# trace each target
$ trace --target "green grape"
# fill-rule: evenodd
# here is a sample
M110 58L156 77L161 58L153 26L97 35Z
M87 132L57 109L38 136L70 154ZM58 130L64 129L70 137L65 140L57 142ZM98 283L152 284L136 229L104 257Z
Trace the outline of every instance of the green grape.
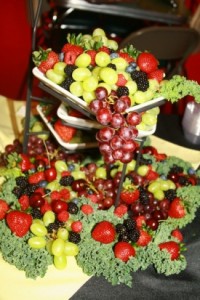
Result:
M43 225L43 221L40 219L33 219L32 224L39 224Z
M34 236L35 237L31 237L28 241L28 244L31 248L38 249L44 248L46 245L46 241L44 237Z
M66 223L65 224L66 229L69 231L71 230L71 224L75 221L72 219L68 219Z
M170 180L167 180L169 185L169 189L176 189L176 186L174 182Z
M106 35L105 31L101 28L95 28L92 33L92 37L99 36L106 36Z
M155 190L153 194L155 199L156 199L160 201L164 199L165 197L165 195L163 191L164 190L158 189L156 190Z
M152 126L156 124L157 122L157 115L146 113L145 112L142 116L142 122L147 125L150 126Z
M149 101L153 99L154 97L154 93L151 89L147 89L144 93L146 98L146 101Z
M53 69L49 69L45 74L48 79L57 84L61 84L64 80L65 79L64 75L59 74L54 71Z
M61 172L68 170L68 166L67 166L66 162L65 162L61 160L57 160L55 163L55 165L56 171Z
M65 241L68 239L69 235L69 233L67 229L65 228L59 228L57 232L57 238L60 238Z
M98 167L95 172L95 177L98 178L106 179L107 177L107 171L105 167Z
M149 171L149 167L146 165L142 165L138 167L137 170L138 175L142 176L146 176Z
M53 255L52 250L52 248L53 240L48 240L46 243L46 250L47 250L49 254Z
M91 58L89 54L85 53L80 54L78 57L77 57L75 61L75 65L80 68L84 68L89 66L91 62Z
M154 107L154 108L147 110L146 113L157 115L160 113L160 108L158 107Z
M66 63L64 62L58 62L54 65L53 69L55 73L65 76L65 74L64 70L66 66Z
M115 40L109 39L107 41L107 47L115 51L118 49L118 44Z
M105 52L101 51L97 53L95 57L95 61L97 65L97 66L104 67L105 67L111 62L110 55Z
M59 256L63 254L64 253L64 249L65 243L63 239L59 238L58 238L53 241L51 249L52 249L52 254L56 256Z
M87 92L91 92L95 91L96 87L97 89L98 84L98 80L93 76L86 78L82 83L83 90Z
M160 183L160 187L163 191L167 191L168 190L170 185L168 181L169 180L161 180Z
M129 90L129 95L133 95L137 90L137 85L135 81L128 80L126 84L125 85Z
M83 95L82 96L85 102L88 104L93 100L95 99L95 95L94 91L90 92L83 91Z
M132 99L133 100L135 104L139 104L143 103L147 101L146 97L145 92L139 91L137 90L133 96Z
M74 178L75 180L80 179L86 179L86 176L84 171L78 170L74 170L76 171L72 171L71 174Z
M91 72L88 68L84 67L80 67L82 68L78 68L73 71L72 76L74 80L80 82L91 76Z
M116 84L117 80L118 80L118 76L116 71L108 67L105 67L101 69L100 74L99 74L101 79L106 83L110 85L112 85Z
M108 38L105 36L97 35L93 37L93 41L96 43L98 43L100 42L104 45L102 46L107 46L108 42Z
M54 256L54 266L57 268L55 269L61 270L65 269L67 265L67 259L66 255L62 255L58 256Z
M77 255L79 251L79 247L75 244L71 242L67 242L69 241L65 242L64 253L66 256L75 256Z
M150 183L148 187L148 191L154 194L154 193L156 190L160 190L160 182L158 181L154 181Z
M100 78L99 75L101 68L102 67L96 66L95 66L92 71L92 76L97 78L98 82Z
M148 126L143 122L139 122L141 123L139 124L135 127L139 130L143 131L147 131L152 129L152 127Z
M69 89L72 94L78 97L81 97L83 93L83 89L82 82L73 82L70 86L70 87Z
M45 226L41 224L33 223L30 227L31 232L35 235L38 236L42 237L43 236L47 235L47 230Z
M128 66L128 62L123 58L122 57L118 57L113 59L112 60L112 64L115 64L117 70L125 71L126 67Z
M127 163L127 167L126 172L127 173L131 171L134 171L135 169L136 164L136 160L131 160L131 162Z
M59 181L57 179L55 180L54 180L50 182L46 185L46 189L53 191L58 190L60 187Z
M54 222L56 217L54 212L52 211L46 211L43 216L43 221L45 226L48 226L49 224Z
M159 88L159 82L155 79L150 79L148 80L149 84L149 88L154 92L158 90Z

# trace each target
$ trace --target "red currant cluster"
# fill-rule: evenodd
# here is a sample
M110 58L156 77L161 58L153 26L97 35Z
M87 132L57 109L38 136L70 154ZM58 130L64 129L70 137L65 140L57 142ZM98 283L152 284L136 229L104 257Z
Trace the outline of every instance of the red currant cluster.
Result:
M92 112L95 113L97 121L102 124L102 128L97 132L96 137L99 144L99 149L106 163L113 163L118 160L124 163L130 162L133 158L134 151L137 145L135 141L138 135L138 131L136 127L141 121L141 115L136 112L132 112L126 113L126 111L131 105L131 101L129 96L125 95L118 97L117 93L113 91L108 95L107 90L103 87L98 87L95 91L96 99L90 102L89 106Z

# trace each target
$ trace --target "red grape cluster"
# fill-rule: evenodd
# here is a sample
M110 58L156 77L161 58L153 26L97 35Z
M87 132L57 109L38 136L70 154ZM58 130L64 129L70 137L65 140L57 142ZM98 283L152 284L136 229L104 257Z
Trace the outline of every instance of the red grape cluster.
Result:
M118 97L116 92L112 90L109 96L107 90L103 87L98 87L95 91L96 99L90 102L89 107L93 113L95 113L97 121L102 125L102 128L97 132L96 137L99 145L99 149L106 163L113 163L118 160L124 163L130 162L133 158L134 151L136 148L137 144L135 141L138 135L138 131L136 127L141 121L141 115L136 112L132 112L126 113L126 111L131 105L131 101L129 96L125 95Z

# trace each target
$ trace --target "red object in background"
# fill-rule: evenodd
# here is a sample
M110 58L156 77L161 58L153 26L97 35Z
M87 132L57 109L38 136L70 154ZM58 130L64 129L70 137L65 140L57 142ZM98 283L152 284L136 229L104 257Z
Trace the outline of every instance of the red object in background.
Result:
M0 31L1 43L0 50L1 68L0 91L0 95L2 95L14 99L21 100L25 99L26 95L26 89L27 75L28 69L31 50L31 25L28 19L28 13L27 2L29 1L23 0L11 0L7 1L1 1L0 18Z

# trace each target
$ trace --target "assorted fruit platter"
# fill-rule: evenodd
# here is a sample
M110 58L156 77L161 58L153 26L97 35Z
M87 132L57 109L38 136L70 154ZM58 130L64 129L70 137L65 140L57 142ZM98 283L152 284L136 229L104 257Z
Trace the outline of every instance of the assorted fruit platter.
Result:
M47 106L38 106L38 111L44 122L59 142L59 137L63 140L57 144L50 135L30 135L27 153L22 153L22 144L17 140L6 146L0 160L0 233L0 249L3 259L25 273L28 278L44 277L50 264L59 270L67 269L68 256L74 256L78 265L84 273L93 276L104 276L112 285L123 284L131 286L133 273L139 270L146 270L151 264L158 273L167 275L177 274L186 268L184 237L181 230L195 218L196 212L200 205L200 170L193 167L190 163L179 158L161 153L147 139L141 149L140 131L149 132L156 126L159 102L167 99L174 102L187 95L193 95L196 101L200 102L199 85L180 76L175 76L169 80L164 80L164 70L159 68L159 63L152 53L136 51L131 45L119 50L116 42L108 39L102 29L96 28L91 35L69 36L59 55L50 49L33 53L36 71L42 73L45 83L59 91L66 90L65 95L79 106L83 106L94 115L100 127L96 129L94 136L95 150L76 148L70 149L70 145L82 143L77 138L78 129L72 124L67 124L57 116L52 119L46 111ZM83 118L84 110L82 115L73 113L70 117ZM36 125L31 125L32 132L36 131ZM88 134L88 128L84 128L84 136ZM65 148L74 151L70 154ZM62 141L67 145L63 149Z

